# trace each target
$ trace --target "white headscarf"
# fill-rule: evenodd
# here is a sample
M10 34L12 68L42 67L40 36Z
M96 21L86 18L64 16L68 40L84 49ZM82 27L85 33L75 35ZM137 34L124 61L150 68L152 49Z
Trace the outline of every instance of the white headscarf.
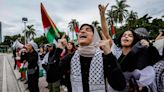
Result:
M31 44L33 48L37 53L38 49L38 45L33 41L27 43L30 44Z
M93 39L90 45L86 46L79 46L78 51L81 56L88 57L93 57L95 53L97 48L98 48L98 44L100 40L99 34L98 33L96 29L94 29L95 31L93 33Z

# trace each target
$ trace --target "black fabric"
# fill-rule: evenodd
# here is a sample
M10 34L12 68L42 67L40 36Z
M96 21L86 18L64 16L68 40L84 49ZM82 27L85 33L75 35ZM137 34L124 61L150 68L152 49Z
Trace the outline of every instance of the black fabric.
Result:
M92 58L93 57L86 57L80 56L80 62L82 75L82 79L83 89L84 92L89 92L89 82L88 84L89 80L89 71ZM77 62L78 62L78 61L77 60Z
M25 59L26 61L26 52L22 52L20 57L21 57L20 63L21 62L22 64Z
M43 59L45 55L46 54L41 53L43 54L39 55L40 56L40 60L44 60Z
M23 56L26 58L24 58L28 63L28 69L35 69L35 73L33 74L28 74L28 83L29 91L32 92L39 92L38 81L39 77L39 73L38 58L38 53L35 51L31 52L33 53L27 53Z
M24 59L22 60L26 60L28 63L28 69L29 69L33 68L38 67L38 53L35 51L31 52L33 53L27 53L24 55Z
M47 72L48 68L47 70L48 67L48 64L42 64L43 69Z
M38 68L34 74L32 74L28 75L28 83L29 91L32 92L39 92L39 88L38 84L39 78L38 79L39 74L39 70Z
M14 69L16 69L16 49L13 49L13 53L14 63Z
M126 82L121 70L117 62L116 63L116 58L114 57L112 53L108 55L103 55L104 68L105 70L104 69L105 74L104 74L108 80L109 83L113 89L118 90L123 90L125 88L126 84ZM88 82L90 81L88 81L89 75L89 71L91 60L93 58L84 57L80 56L80 60L82 76L83 90L85 92L89 92L89 86ZM75 53L71 54L70 54L64 57L64 58L61 62L60 60L60 65L61 73L64 74L64 71L69 70L70 70L70 63L72 58L74 54ZM60 54L62 50L58 48L57 47L58 54Z
M153 65L160 60L160 56L157 50L154 46L150 45L149 47L142 47L140 43L139 42L133 46L131 51L125 56L122 54L118 60L119 64L120 63L122 71L124 72L127 71L131 72L135 70L136 69L140 69L140 70L144 68L149 65Z
M46 68L47 70L47 79L46 79L48 83L53 83L59 80L61 77L59 66L59 60L60 54L56 54L57 52L55 54L55 51L53 51L49 53L48 62L48 64Z

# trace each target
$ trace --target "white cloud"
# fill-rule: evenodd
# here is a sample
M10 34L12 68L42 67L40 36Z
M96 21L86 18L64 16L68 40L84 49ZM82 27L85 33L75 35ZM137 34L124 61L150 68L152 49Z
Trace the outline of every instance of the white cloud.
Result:
M41 1L44 5L49 15L55 23L59 29L59 30L64 31L69 30L68 27L68 22L72 19L76 19L78 20L80 24L85 23L90 23L94 20L100 20L99 17L98 7L97 7L99 3L106 4L108 1L109 3L110 4L108 7L109 10L111 5L115 4L115 0L15 0L0 0L1 5L0 6L1 11L0 14L0 20L3 24L2 25L3 36L6 35L12 35L20 33L22 33L23 28L22 17L27 17L28 19L28 24L34 24L36 31L37 36L38 36L42 35L44 31L43 30L41 18L40 9L40 3ZM159 17L163 15L164 15L164 1L162 0L127 0L127 5L128 3L131 7L128 9L138 12L139 16L142 16L147 13L151 16L155 17Z

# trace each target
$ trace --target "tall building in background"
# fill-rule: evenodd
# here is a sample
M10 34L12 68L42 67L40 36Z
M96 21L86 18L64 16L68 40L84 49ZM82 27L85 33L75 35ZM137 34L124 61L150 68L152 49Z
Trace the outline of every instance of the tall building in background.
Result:
M0 44L2 41L2 23L0 21Z

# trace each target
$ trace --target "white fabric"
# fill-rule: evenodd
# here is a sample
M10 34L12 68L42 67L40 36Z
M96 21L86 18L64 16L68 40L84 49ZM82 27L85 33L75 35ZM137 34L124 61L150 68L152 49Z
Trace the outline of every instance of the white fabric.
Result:
M13 43L12 48L14 49L23 48L25 46L17 40Z
M164 71L163 73L164 69L164 60L161 60L159 61L153 66L156 72L156 81L157 87L159 92L164 92Z
M93 39L90 45L84 46L79 46L78 50L80 55L86 57L93 57L95 53L96 49L98 46L100 39L99 35L98 34L97 30L94 30Z
M38 45L33 41L27 43L30 44L31 44L35 51L37 52L38 50Z
M121 48L117 47L115 43L112 41L112 45L111 50L113 54L117 59L121 56L122 52Z
M41 64L47 64L48 63L49 51L44 57L42 61L41 60Z
M158 39L160 40L156 40L153 44L153 46L155 46L159 52L160 55L164 54L161 52L163 52L164 44L164 39Z
M88 45L90 46L80 46L78 49L78 51L81 56L88 57L93 57L95 53L96 49L96 46L92 45Z
M89 88L90 92L105 92L104 74L103 62L102 53L100 50L101 49L96 49L96 52L94 56L91 61L89 73ZM80 59L80 55L78 51L79 50L77 50L74 55L71 61L71 80L72 88L72 92L83 92L82 78L81 71Z
M154 81L155 77L155 71L153 67L152 66L148 66L143 69L142 70L136 69L132 72L124 72L124 77L125 75L126 80L129 80L132 75L136 80L139 86L148 86L149 85Z

